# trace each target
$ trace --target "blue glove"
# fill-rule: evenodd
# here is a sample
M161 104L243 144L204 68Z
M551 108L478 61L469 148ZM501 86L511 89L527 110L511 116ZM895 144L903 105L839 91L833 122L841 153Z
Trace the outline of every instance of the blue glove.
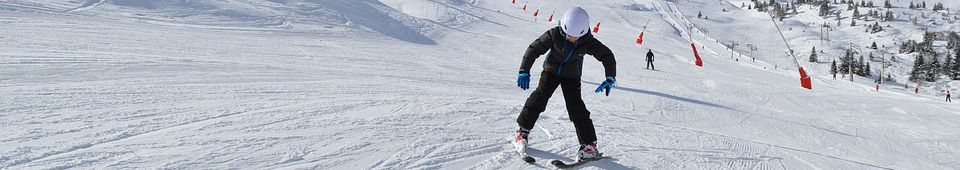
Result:
M608 76L604 82L595 90L596 93L600 93L606 90L606 96L609 96L609 94L612 88L615 86L616 82L615 78L610 76Z
M524 70L520 70L517 82L518 87L519 87L524 90L529 89L530 76L529 71Z

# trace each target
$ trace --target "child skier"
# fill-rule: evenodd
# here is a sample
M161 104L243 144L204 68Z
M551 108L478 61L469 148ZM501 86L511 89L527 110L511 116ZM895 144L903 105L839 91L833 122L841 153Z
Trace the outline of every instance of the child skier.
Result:
M590 34L589 16L583 8L575 7L566 11L558 26L548 30L530 44L524 55L520 66L519 77L517 83L520 88L525 90L529 88L530 70L536 59L549 51L545 60L538 87L528 97L521 112L517 119L519 127L512 142L520 154L524 156L528 141L528 135L537 120L540 113L544 111L548 100L559 85L562 89L569 117L574 124L580 145L577 155L577 161L600 157L596 143L596 134L590 115L581 97L581 73L585 54L591 55L602 63L605 70L605 80L594 92L599 93L605 91L607 96L615 84L616 68L616 61L611 50Z
M946 90L946 102L952 102L951 98L951 94L949 90Z

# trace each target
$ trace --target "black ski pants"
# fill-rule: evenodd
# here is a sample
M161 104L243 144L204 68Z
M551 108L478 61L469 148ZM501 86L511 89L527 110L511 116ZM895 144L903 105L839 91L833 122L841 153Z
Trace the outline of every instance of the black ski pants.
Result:
M597 140L594 126L590 117L590 113L586 108L581 96L581 83L579 78L574 79L562 78L554 74L547 72L542 72L538 87L533 91L526 101L524 106L517 120L520 127L528 130L533 128L540 114L544 111L549 99L558 86L561 87L564 97L569 118L574 124L580 144L587 144L595 142Z

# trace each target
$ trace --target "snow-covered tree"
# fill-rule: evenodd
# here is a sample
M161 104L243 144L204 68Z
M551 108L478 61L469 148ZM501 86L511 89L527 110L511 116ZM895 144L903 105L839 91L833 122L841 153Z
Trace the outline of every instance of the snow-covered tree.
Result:
M783 21L784 17L785 19L786 13L784 7L783 7L779 5L776 5L774 6L776 14L780 21Z
M960 48L958 48L955 52L955 56L953 57L954 61L953 63L954 63L952 70L952 76L954 80L960 80Z
M926 69L927 76L925 77L927 82L935 82L941 74L941 71L942 67L938 58L936 55L933 55L932 61L931 63Z
M944 10L944 7L942 3L940 2L938 2L938 3L934 5L933 10L936 11Z
M945 63L943 64L941 69L943 74L951 78L953 77L953 72L954 74L953 68L952 70L954 64L953 61L954 61L950 55L945 55L944 61Z
M926 75L923 56L922 55L918 55L915 60L915 62L913 65L913 70L912 70L909 78L907 78L911 81L915 81Z
M879 22L875 22L875 24L871 25L869 25L867 30L871 33L875 33L883 31L883 27L879 25ZM876 46L875 41L874 44L870 47L877 50Z
M870 65L869 63L864 63L865 67L865 68L862 74L864 75L862 76L868 76L872 75L871 72Z
M811 53L809 60L809 62L817 62L817 52L815 48L816 47L813 47Z
M819 16L823 17L827 17L825 16L829 15L830 10L830 6L826 3L821 3L820 7L819 8Z
M867 68L866 63L867 63L864 59L863 61L863 57L861 54L860 58L861 59L857 61L857 69L855 69L853 70L855 74L862 76L866 76L867 74L866 72Z
M834 79L835 77L838 72L836 60L835 60L831 62L831 66L830 73L834 75Z
M893 12L888 10L885 15L884 20L887 21L893 21L895 19L894 16Z
M891 0L885 0L884 4L884 8L891 8L893 7L890 1Z

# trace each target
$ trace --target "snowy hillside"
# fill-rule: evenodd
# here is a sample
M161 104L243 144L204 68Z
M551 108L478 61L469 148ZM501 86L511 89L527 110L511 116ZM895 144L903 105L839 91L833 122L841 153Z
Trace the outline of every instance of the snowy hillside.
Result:
M796 12L788 11L786 19L778 23L803 66L814 75L822 78L833 77L830 73L830 61L842 62L840 58L846 49L852 49L856 56L867 56L868 64L875 68L869 79L858 76L857 83L872 84L878 77L882 60L885 66L884 73L893 79L883 85L890 90L911 91L917 86L916 82L908 80L917 53L901 52L900 45L908 40L923 41L923 35L925 31L935 32L960 30L960 14L955 11L960 8L960 1L927 1L928 6L938 3L943 3L947 10L935 11L928 7L924 9L912 9L908 8L911 1L890 0L892 8L883 8L884 0L872 0L876 7L858 7L861 17L855 21L857 25L851 27L854 11L848 4L829 4L829 15L823 17L819 16L820 9L816 6L806 4L798 5ZM786 47L767 13L754 10L752 1L741 1L680 1L676 4L684 16L691 18L694 24L709 36L716 39L728 50L732 46L736 54L751 55L761 61L769 62L785 69L796 69ZM960 84L941 81L922 85L921 94L944 97L943 90L947 89L956 90L960 89ZM870 11L876 11L881 14L890 10L893 21L882 21L866 14ZM875 33L865 32L867 25L879 24L885 30ZM818 62L807 62L814 47L818 52ZM943 62L945 55L955 56L953 50L940 49L942 54L939 58ZM879 49L869 49L871 43L876 43ZM698 13L710 18L704 19L697 18ZM732 59L750 59L735 55ZM783 5L793 1L777 1ZM751 31L725 31L727 30L753 30ZM922 1L913 1L919 6ZM877 58L869 58L870 54ZM825 38L821 40L821 33ZM927 59L932 59L928 54Z
M945 102L933 90L922 96L891 86L877 92L867 77L852 82L832 79L827 72L829 65L804 62L812 41L802 24L819 22L803 13L782 25L803 66L810 69L814 89L801 89L796 67L766 14L733 9L739 1L686 0L674 1L644 0L537 1L411 0L229 0L0 0L0 169L397 169L550 169L549 159L571 160L579 144L560 92L555 93L530 136L531 155L539 159L534 165L520 161L508 142L518 126L515 120L531 90L523 91L515 86L520 58L531 41L554 25L564 9L582 5L601 26L595 36L614 51L618 65L618 86L607 96L591 92L605 78L601 64L590 58L584 62L582 95L596 127L600 151L611 157L580 166L585 169L960 169L960 105ZM725 43L733 40L763 46L763 51L732 60ZM864 40L860 28L832 33L831 48ZM657 55L656 71L646 70L643 56L649 48ZM721 15L719 9L701 4L725 2L738 17ZM704 66L696 68L689 40L697 44ZM917 35L891 31L883 35L914 39ZM543 57L533 66L533 80L539 79ZM645 34L642 46L633 43L642 30ZM929 28L956 30L957 26L947 24ZM706 21L695 18L698 10L711 18ZM949 1L948 9L960 9L960 3Z

